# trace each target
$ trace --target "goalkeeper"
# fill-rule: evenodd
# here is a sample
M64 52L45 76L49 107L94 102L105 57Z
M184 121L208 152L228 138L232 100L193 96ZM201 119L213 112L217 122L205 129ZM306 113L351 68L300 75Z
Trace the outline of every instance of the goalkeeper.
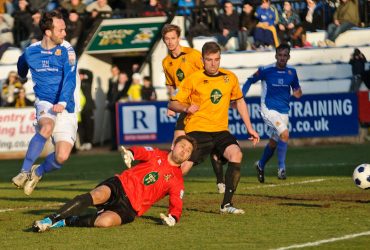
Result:
M122 155L128 169L119 174L104 181L91 191L76 197L62 206L57 212L33 223L33 230L36 232L42 232L52 228L56 228L65 226L84 227L111 227L132 222L136 216L141 216L156 202L169 194L169 204L168 215L160 214L163 224L170 226L174 226L179 220L181 216L183 203L182 199L184 192L184 184L181 170L179 166L189 158L196 146L194 139L188 136L184 135L178 137L175 141L170 152L148 147L144 147L134 146L129 149L122 148ZM80 216L90 206L95 206L97 209L97 213ZM140 161L137 165L131 168L131 162L134 160Z

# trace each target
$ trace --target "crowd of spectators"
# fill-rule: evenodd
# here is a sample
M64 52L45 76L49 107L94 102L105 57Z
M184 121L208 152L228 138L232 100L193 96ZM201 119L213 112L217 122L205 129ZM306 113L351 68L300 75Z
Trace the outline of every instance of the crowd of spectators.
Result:
M72 44L79 54L84 45L85 39L94 27L95 21L101 18L121 18L150 16L181 15L185 16L186 35L191 45L194 36L214 36L223 47L231 37L238 38L239 50L254 49L275 46L282 42L287 42L296 47L303 47L312 46L306 40L306 31L312 32L318 29L327 29L329 35L327 40L321 45L333 45L337 36L342 32L355 26L361 26L365 23L366 9L364 0L294 0L290 1L276 0L234 0L228 1L220 0L71 0L0 0L0 59L3 52L10 46L15 46L22 49L42 37L38 24L42 12L55 9L59 9L64 14L67 27L67 40Z

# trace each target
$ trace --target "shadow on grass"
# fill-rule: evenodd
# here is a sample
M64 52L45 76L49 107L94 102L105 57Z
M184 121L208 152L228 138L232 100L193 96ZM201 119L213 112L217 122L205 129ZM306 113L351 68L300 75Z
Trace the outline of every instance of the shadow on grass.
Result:
M143 219L150 220L154 222L156 224L162 224L162 222L160 218L159 217L149 216L144 215L140 217Z
M300 207L304 207L321 208L329 208L330 206L330 204L313 204L297 203L278 203L277 205L287 206Z

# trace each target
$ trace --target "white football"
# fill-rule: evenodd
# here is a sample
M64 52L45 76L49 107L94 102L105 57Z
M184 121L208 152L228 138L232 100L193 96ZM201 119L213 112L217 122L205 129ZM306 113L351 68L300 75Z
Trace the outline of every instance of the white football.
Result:
M353 174L353 179L357 187L361 188L362 189L369 189L370 187L370 164L362 164L358 166L357 166L354 171Z

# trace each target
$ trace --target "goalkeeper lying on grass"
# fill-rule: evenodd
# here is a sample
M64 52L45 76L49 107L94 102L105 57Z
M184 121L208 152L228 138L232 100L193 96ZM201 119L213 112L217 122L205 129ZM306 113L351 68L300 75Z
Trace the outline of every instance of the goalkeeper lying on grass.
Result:
M33 228L35 232L42 232L52 228L56 228L65 226L84 227L111 227L132 222L136 216L141 216L156 202L169 194L169 210L167 215L160 214L163 224L170 226L174 226L179 220L182 213L184 186L182 174L180 166L184 161L188 160L192 152L196 147L194 139L186 135L177 137L170 152L160 150L147 147L142 147L134 146L127 150L122 146L122 155L126 165L129 169L100 183L97 187L88 193L77 196L73 199L62 206L57 212L33 223ZM97 213L80 216L89 206L95 206L97 209ZM134 159L140 161L137 165L131 168L131 163Z

